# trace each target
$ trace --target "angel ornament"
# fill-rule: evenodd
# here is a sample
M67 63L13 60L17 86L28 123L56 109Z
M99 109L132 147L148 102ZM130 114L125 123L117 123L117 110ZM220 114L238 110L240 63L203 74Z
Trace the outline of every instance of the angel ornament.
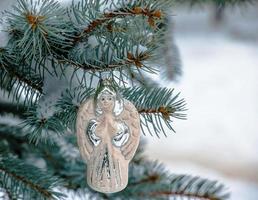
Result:
M90 98L87 100L80 106L77 117L76 129L77 139L80 152L82 157L87 162L87 181L89 186L94 190L105 193L114 193L122 190L127 186L128 180L128 167L129 163L133 157L139 144L140 136L140 118L137 110L133 104L120 96L115 87L112 86L110 80L106 79L100 81L94 98Z

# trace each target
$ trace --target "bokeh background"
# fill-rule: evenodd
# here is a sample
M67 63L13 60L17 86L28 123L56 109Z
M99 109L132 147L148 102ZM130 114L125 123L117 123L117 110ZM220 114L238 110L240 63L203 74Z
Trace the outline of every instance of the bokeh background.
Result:
M147 137L148 143L146 154L152 159L157 159L163 162L174 173L187 173L218 180L226 185L231 193L231 200L258 200L258 97L258 4L252 4L226 8L222 13L216 14L214 6L210 5L189 7L190 6L178 7L172 9L174 24L174 39L179 49L183 65L181 78L176 82L170 83L169 87L175 87L187 101L187 121L175 120L174 127L177 133L171 133L167 138L163 137L160 139ZM162 83L167 86L166 82Z

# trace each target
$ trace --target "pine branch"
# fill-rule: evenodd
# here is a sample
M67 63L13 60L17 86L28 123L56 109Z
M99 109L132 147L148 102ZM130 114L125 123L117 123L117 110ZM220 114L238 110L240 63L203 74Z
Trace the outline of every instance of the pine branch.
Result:
M4 49L0 49L0 85L1 89L3 89L8 92L8 96L12 95L13 96L13 100L20 101L20 99L22 99L24 103L30 103L30 104L36 101L38 97L42 94L42 91L43 83L40 77L36 74L30 71L25 67L21 70L20 71L20 67L26 65L26 63L21 61L17 61L15 56L9 52L9 50Z
M13 78L17 79L18 82L24 83L24 85L26 85L30 87L34 90L37 91L42 94L43 92L42 87L42 83L35 82L38 80L33 80L32 77L25 76L28 74L18 72L15 68L12 67L12 69L10 66L2 65L1 67L5 70L1 70L3 74L2 77L8 76ZM6 74L3 73L7 72L6 73Z
M136 107L141 115L141 124L142 130L144 134L147 132L152 135L153 130L158 137L161 132L166 135L166 130L162 127L166 126L168 129L173 130L172 126L172 122L171 118L185 119L185 114L182 113L185 111L185 101L182 99L178 100L180 94L174 95L173 90L168 89L164 88L153 88L155 89L135 87L131 88L121 89L122 96L132 102ZM57 107L59 111L57 115L64 124L72 130L75 130L74 127L78 109L80 104L92 95L95 89L89 88L78 88L75 90L68 90L64 93L62 97L58 102Z
M134 103L136 107L141 115L141 127L144 134L147 132L152 135L153 130L158 138L160 133L162 133L166 136L166 130L162 127L166 126L170 130L174 130L171 125L172 123L172 118L185 119L186 115L183 113L186 109L185 108L185 103L184 99L178 100L179 94L174 95L174 90L163 88L142 88L138 87L134 88L129 88L122 91L123 96L127 99Z
M129 62L119 62L111 64L104 64L101 66L102 65L85 64L86 63L82 64L80 63L72 60L64 59L57 59L59 63L64 63L68 64L72 66L76 69L78 68L82 69L87 72L95 72L112 71L116 71L129 66Z
M82 69L84 74L80 83L84 78L85 82L85 85L87 85L85 74L87 73L91 75L100 78L102 72L109 72L110 76L115 78L125 83L128 78L131 78L125 73L128 72L141 74L138 77L142 77L141 72L157 73L157 70L148 63L148 60L155 59L153 54L154 50L151 46L149 49L140 50L140 45L134 45L129 51L131 44L129 47L128 43L118 38L108 38L105 42L105 44L100 43L93 49L88 45L83 49L75 47L71 52L69 58L61 57L56 57L57 62L63 65L68 66L72 66L74 69L74 74L77 74L78 69ZM72 77L78 77L77 75L73 75ZM127 52L127 54L123 53L120 52ZM80 70L79 74L82 72Z
M77 90L70 90L71 93L67 92L67 96L62 96L61 100L63 103L58 102L57 107L63 111L61 112L54 112L52 116L44 116L44 113L39 113L38 107L35 105L29 109L21 105L17 105L17 107L13 105L11 107L5 108L2 110L2 113L11 113L18 116L24 120L20 125L20 127L23 131L27 133L26 135L29 139L29 141L35 144L39 144L39 142L52 144L53 140L49 139L53 136L59 136L64 134L68 127L75 131L74 124L76 119L78 106L73 104L79 99L84 99L93 93L94 89L90 88L92 89L79 91ZM0 108L2 106L11 105L7 104L2 103L4 104L0 104ZM20 113L20 111L25 111L26 108L26 113Z
M19 157L19 158L26 153L27 149L27 142L28 144L27 135L28 135L22 128L17 125L11 125L1 122L0 125L0 153L4 153L3 152L10 154L10 153Z
M229 198L229 194L224 191L225 189L223 185L218 183L217 181L212 181L198 177L196 177L185 175L172 175L172 178L170 178L171 184L171 190L166 191L150 192L150 196L156 197L165 196L174 197L179 199L184 198L192 199L209 200L222 200L227 199Z
M151 41L150 36L146 37L146 35L152 35L153 38L157 38L162 35L162 31L152 27L151 23L154 27L154 23L160 24L167 8L168 1L162 1L158 4L153 0L148 2L136 1L132 1L128 2L122 1L116 6L112 0L109 8L107 5L103 12L98 10L100 5L101 4L105 4L105 2L94 2L85 0L78 4L73 4L70 9L69 16L76 29L80 32L79 36L76 36L74 47L70 50L68 58L61 58L61 61L68 60L68 63L77 68L92 72L113 71L118 71L122 74L121 70L130 70L132 66L136 67L135 71L144 70L150 73L155 73L158 71L148 65L146 61L150 61L153 57L155 48ZM133 52L141 46L147 49L147 51L140 52ZM146 19L143 17L136 17L138 16L144 16L148 18L148 27L146 24ZM96 43L95 45L88 41L94 39ZM119 28L123 31L112 32ZM118 79L124 75L117 75ZM94 36L90 35L94 33Z
M66 187L75 191L75 193L83 189L85 193L99 199L140 199L138 198L147 199L167 199L171 198L178 199L188 198L186 199L215 200L223 200L227 199L229 195L225 192L225 188L222 184L202 178L185 175L180 175L170 174L164 167L164 166L156 162L150 162L140 156L141 152L141 147L130 165L129 183L127 188L121 192L107 195L103 195L88 189L88 187L85 183L85 177L81 175L85 173L85 163L82 162L78 153L71 153L72 149L76 147L76 140L74 135L70 135L69 137L60 138L55 140L54 146L50 148L44 145L39 145L37 148L38 151L31 151L29 147L24 148L23 152L38 154L46 160L48 168L48 170L55 171L57 175L63 179ZM16 145L18 149L26 144L26 143L11 144ZM73 156L72 160L69 160L69 157L65 151L70 152ZM25 136L21 136L22 141L26 141ZM61 142L65 138L65 142Z
M128 72L131 79L131 84L132 86L136 86L148 88L155 88L159 87L159 85L158 81L154 80L150 77L147 76L147 74L142 74L136 73L132 71L130 71Z
M126 197L131 197L128 199L154 199L152 200L161 199L173 199L177 200L181 199L206 200L224 200L228 199L229 195L225 190L225 187L215 181L211 181L207 179L185 175L179 175L171 174L165 169L163 165L157 162L147 161L146 160L134 165L130 167L130 174L128 186L124 191L116 194L109 195L109 199L113 199L118 198L122 199Z
M144 64L144 62L150 58L151 56L150 52L146 51L147 52L141 52L138 54L134 55L130 53L128 53L127 57L117 58L116 57L117 62L106 64L108 63L99 63L95 65L90 63L79 63L79 62L63 58L57 58L57 61L62 64L63 63L68 64L72 66L77 70L78 68L82 69L87 72L91 72L96 73L94 72L114 71L118 71L131 68L133 66L137 68L137 69L141 69L150 72L155 72L155 69L151 68L151 67Z
M31 134L27 135L32 143L37 144L40 142L46 143L49 142L53 142L48 138L53 134L57 135L61 135L65 132L66 128L61 120L55 115L51 116L47 118L45 116L39 115L36 107L32 107L29 111L26 112L26 118L22 123L22 128L26 130Z
M13 43L15 48L20 51L21 55L25 56L28 59L36 58L40 60L43 58L56 53L64 53L66 48L70 45L69 35L70 33L69 25L70 27L69 21L67 21L62 17L66 14L65 9L61 8L60 4L53 0L48 0L46 1L40 0L36 2L27 0L18 0L18 4L14 8L14 12L6 12L9 25L10 33L16 33L11 40L14 39L16 42Z
M63 186L70 190L78 190L83 188L88 187L85 181L85 177L81 175L85 173L85 163L81 159L77 146L76 139L74 134L65 134L64 133L62 137L58 137L54 134L49 136L48 140L53 140L47 144L51 143L51 146L44 143L40 143L36 146L32 143L29 142L29 132L17 126L12 126L0 123L0 152L4 152L18 156L20 160L21 159L26 161L28 155L35 158L42 160L43 158L47 165L46 172L54 172L56 176L62 178L62 186ZM86 194L93 193L96 198L96 193L88 189ZM7 143L7 145L2 145L2 142ZM1 177L0 180L1 183Z
M0 156L0 179L2 183L4 188L12 194L16 195L23 199L43 199L41 200L50 199L59 199L65 196L61 193L56 192L52 189L60 184L60 181L56 178L52 176L48 173L46 173L35 167L24 163L17 159L12 157L4 156L6 157Z
M62 98L59 99L56 105L56 106L58 109L57 115L60 120L63 121L64 125L72 130L75 130L75 123L77 115L77 112L81 103L88 98L93 95L93 92L96 91L92 88L78 87L79 88L74 88L70 90L67 89L62 95Z
M17 51L28 60L35 61L37 66L43 66L43 71L48 70L43 61L52 56L55 60L53 63L53 69L60 67L66 68L69 65L73 65L75 74L79 67L85 71L93 74L104 71L109 71L114 76L123 81L124 77L128 78L123 71L128 70L131 66L135 66L137 71L140 69L152 73L156 72L153 68L147 65L146 61L151 59L155 49L152 44L148 44L149 39L145 36L152 33L152 37L158 37L162 35L155 27L156 22L158 25L165 14L169 1L163 0L157 4L155 0L147 2L137 1L127 2L121 1L117 6L112 1L108 12L100 12L100 7L104 2L94 2L86 0L77 5L73 5L70 10L66 12L60 5L52 0L45 1L41 0L37 3L29 2L29 0L19 0L14 12L7 12L8 16L9 30L12 36L9 42L12 49ZM101 44L96 48L84 48L80 52L80 45L88 45L86 41L81 40L84 34L88 36L90 32L94 32L95 36L101 40L105 39L107 41ZM72 38L80 32L82 25L89 21L88 27L83 30L83 34L79 34L81 38L79 44L72 44ZM141 45L146 47L148 51L135 54L132 50ZM128 32L115 33L111 32L116 27L125 27ZM104 31L100 28L107 22L107 28L111 31ZM114 75L113 71L118 71L120 75ZM124 19L118 22L116 19ZM41 88L35 88L41 92ZM145 16L145 18L137 17L138 16ZM148 22L146 27L146 17ZM94 31L99 29L99 33ZM70 17L70 22L67 18ZM27 83L30 80L26 79Z
M18 126L13 125L13 126L0 123L0 152L5 152L16 156L20 159L26 161L28 156L36 158L40 160L45 159L43 160L47 163L47 167L46 171L50 172L54 172L56 176L62 178L62 186L63 186L69 189L76 190L80 188L86 187L85 177L81 175L85 173L85 163L81 160L79 152L77 146L75 135L71 134L63 134L63 137L56 137L56 134L51 135L46 139L50 140L46 143L40 143L36 146L32 143L30 143L29 137L30 133ZM47 145L51 143L51 146Z
M21 118L25 118L25 115L24 114L27 109L24 105L18 104L14 105L16 104L5 102L0 102L0 114L10 114L10 113L16 116L19 116Z
M135 16L140 15L148 17L148 22L151 27L155 27L155 19L160 19L162 16L162 12L159 10L154 10L147 7L143 7L137 6L132 7L132 5L128 4L129 5L125 5L124 8L120 8L120 9L109 12L104 13L104 15L98 19L95 19L89 23L88 27L84 29L82 33L79 36L75 37L74 43L76 43L82 39L82 38L91 33L97 28L105 23L107 23L117 18L123 18L127 16Z

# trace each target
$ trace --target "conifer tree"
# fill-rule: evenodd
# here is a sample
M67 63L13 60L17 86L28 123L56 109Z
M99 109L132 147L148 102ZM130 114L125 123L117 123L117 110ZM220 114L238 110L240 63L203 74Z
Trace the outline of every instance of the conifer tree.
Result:
M168 79L175 78L180 72L179 55L175 46L173 51L175 60L174 69L165 69L163 55L166 50L164 46L167 33L167 21L171 7L184 1L162 0L78 0L64 7L54 0L17 0L16 4L10 10L3 12L1 22L7 37L6 44L0 47L0 182L1 192L3 199L66 199L66 194L73 194L84 199L178 199L184 198L193 199L221 200L227 199L229 195L222 184L195 176L173 174L165 169L161 163L150 161L143 156L144 144L140 145L135 156L130 164L129 179L128 186L123 191L111 194L99 193L89 188L85 178L85 164L81 158L78 150L75 133L75 124L77 112L81 103L96 92L96 85L100 79L107 77L111 79L118 88L122 96L133 103L141 116L141 131L144 136L154 135L158 137L162 134L169 135L168 130L174 131L173 126L173 118L186 119L186 105L184 99L172 89L159 87L148 75L163 72L161 76L166 76L166 70L170 70ZM237 1L215 1L222 4L233 3Z

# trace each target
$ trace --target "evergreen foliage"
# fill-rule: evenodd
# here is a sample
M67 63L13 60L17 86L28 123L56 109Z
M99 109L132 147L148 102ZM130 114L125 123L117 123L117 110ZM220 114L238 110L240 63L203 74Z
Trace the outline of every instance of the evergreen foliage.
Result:
M166 32L166 18L169 14L169 8L179 2L168 0L150 0L146 1L138 0L131 1L123 0L81 0L64 7L54 0L17 0L17 4L9 11L3 13L4 21L9 38L7 45L0 47L0 88L3 95L0 100L0 187L9 199L65 199L64 190L69 194L73 193L84 198L101 199L181 199L185 197L189 199L199 199L220 200L227 199L228 195L223 185L216 182L197 177L172 174L164 169L163 165L146 159L142 153L144 147L142 143L130 165L129 184L125 190L114 194L104 194L95 192L88 187L85 178L85 164L81 158L76 144L75 129L76 113L81 103L94 94L96 83L100 78L109 76L118 85L120 93L134 104L141 115L141 126L143 135L152 134L158 137L162 134L167 135L169 130L174 131L173 118L185 119L185 101L171 89L158 87L156 82L150 83L148 75L157 73L162 69L162 65L156 63L160 58ZM215 1L223 4L235 1Z

